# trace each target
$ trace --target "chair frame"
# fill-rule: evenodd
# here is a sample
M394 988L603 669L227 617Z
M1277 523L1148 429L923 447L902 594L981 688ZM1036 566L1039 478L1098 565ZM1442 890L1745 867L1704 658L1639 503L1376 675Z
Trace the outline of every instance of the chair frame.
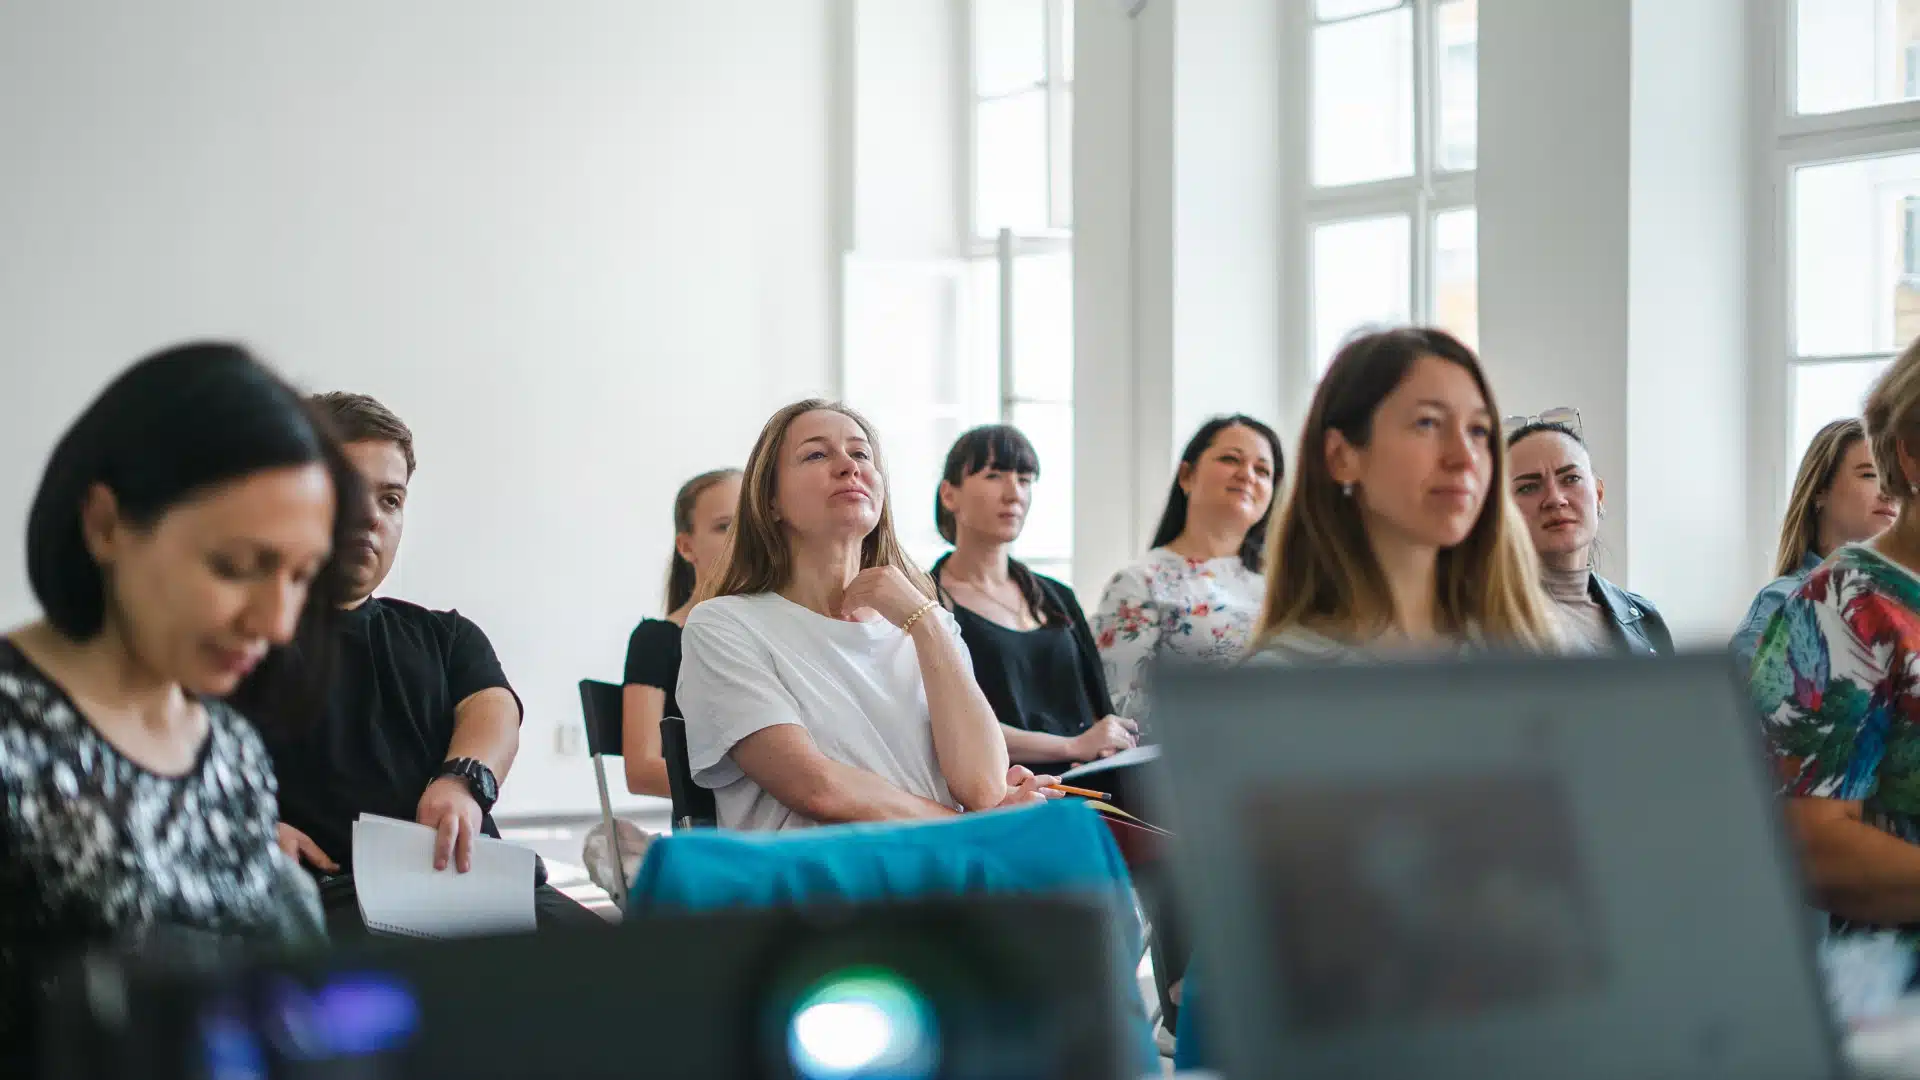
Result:
M606 830L606 843L619 890L613 897L623 911L627 905L629 884L626 880L618 839L616 819L611 806L610 791L604 767L604 758L608 753L600 736L599 724L608 719L600 716L595 696L608 688L623 694L624 687L583 678L578 685L587 737L589 754L595 774L603 824ZM624 722L620 712L616 711L614 722ZM617 693L613 700L623 700Z

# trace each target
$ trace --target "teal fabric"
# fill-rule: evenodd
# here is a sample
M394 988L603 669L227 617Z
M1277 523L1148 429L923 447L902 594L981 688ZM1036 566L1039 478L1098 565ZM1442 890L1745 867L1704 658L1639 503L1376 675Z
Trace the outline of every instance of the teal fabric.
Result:
M689 830L655 840L629 889L629 913L636 916L833 902L854 902L976 895L1090 895L1101 899L1113 912L1115 963L1142 1075L1159 1072L1159 1061L1134 975L1143 948L1129 874L1106 824L1097 813L1071 799L1028 809L962 815L948 821L905 824L846 825L770 833Z

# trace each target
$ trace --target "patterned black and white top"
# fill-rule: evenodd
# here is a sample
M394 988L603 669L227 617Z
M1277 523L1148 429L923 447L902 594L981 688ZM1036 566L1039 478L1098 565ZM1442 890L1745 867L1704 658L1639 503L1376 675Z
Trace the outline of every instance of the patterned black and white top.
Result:
M318 896L313 884L276 846L277 799L272 763L255 729L220 702L205 701L209 729L194 766L182 776L160 776L127 759L81 717L69 697L8 641L0 637L0 1064L30 1062L39 1024L34 1008L54 963L88 945L109 943L130 948L202 951L241 943L308 946L325 940Z

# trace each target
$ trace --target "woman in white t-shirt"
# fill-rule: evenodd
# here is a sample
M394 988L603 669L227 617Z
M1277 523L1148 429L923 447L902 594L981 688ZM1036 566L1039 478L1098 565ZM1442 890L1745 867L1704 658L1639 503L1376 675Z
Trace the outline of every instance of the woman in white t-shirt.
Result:
M996 717L975 682L966 648L928 578L902 550L895 536L876 441L866 421L843 405L812 399L786 407L769 419L748 459L727 564L685 622L677 699L685 716L690 765L697 783L714 791L721 827L766 831L840 822L926 818L1045 800L1055 779L1012 766Z

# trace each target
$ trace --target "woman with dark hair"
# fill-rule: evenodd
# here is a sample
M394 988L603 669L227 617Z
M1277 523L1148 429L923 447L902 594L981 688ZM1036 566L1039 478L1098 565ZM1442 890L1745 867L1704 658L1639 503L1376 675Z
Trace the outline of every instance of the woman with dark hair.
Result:
M203 343L177 347L142 360L113 381L57 443L31 507L27 532L28 575L45 617L0 639L0 1054L26 1071L41 987L57 957L92 945L190 947L234 939L277 944L312 942L324 933L314 886L277 847L274 766L257 731L222 700L257 666L262 695L286 706L260 715L289 716L318 700L312 681L290 686L279 661L290 644L319 657L342 584L334 554L346 551L360 484L334 441L288 387L235 344Z
M930 574L956 619L971 656L975 678L1001 724L1012 762L1046 775L1134 746L1136 724L1113 715L1100 660L1084 615L1072 590L1063 583L1036 573L1008 553L1023 528L1040 468L1031 441L1013 426L978 426L962 435L950 450L935 505L936 527L955 550L935 563Z
M1825 559L1843 546L1870 541L1896 520L1899 504L1882 486L1862 421L1850 418L1831 421L1817 432L1800 461L1773 564L1774 579L1759 592L1734 636L1731 648L1750 667L1767 626L1793 593Z
M1537 584L1536 558L1525 541L1524 527L1504 494L1503 457L1493 397L1474 352L1441 330L1409 328L1364 335L1340 349L1319 386L1302 434L1300 472L1281 517L1272 571L1250 658L1262 662L1340 662L1407 653L1452 652L1489 643L1526 649L1555 649L1563 639Z
M1579 428L1577 412L1570 409L1552 411L1545 417L1514 417L1506 438L1513 501L1527 522L1540 563L1540 581L1572 644L1598 651L1621 651L1640 655L1673 653L1672 638L1661 615L1651 602L1608 581L1594 569L1599 522L1605 515L1605 485L1594 473L1591 458Z
M681 714L675 696L681 657L681 636L697 590L723 563L740 493L740 470L728 468L705 472L687 481L679 490L674 503L675 548L667 577L665 618L643 620L631 634L625 660L623 710L623 751L628 789L632 793L671 797L660 737L660 720Z
M1275 488L1284 477L1284 457L1279 439L1268 425L1242 414L1208 420L1186 445L1149 553L1143 560L1117 572L1106 587L1092 624L1118 714L1137 720L1147 720L1148 706L1143 693L1146 668L1157 656L1170 655L1204 662L1230 663L1240 658L1264 592L1264 548Z

